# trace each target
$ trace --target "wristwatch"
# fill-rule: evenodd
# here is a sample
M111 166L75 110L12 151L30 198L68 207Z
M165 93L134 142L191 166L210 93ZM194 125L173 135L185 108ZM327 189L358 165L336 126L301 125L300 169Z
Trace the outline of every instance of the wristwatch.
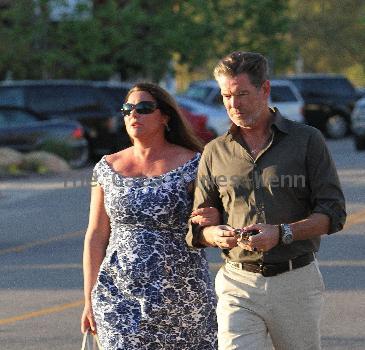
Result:
M289 224L280 224L280 231L279 229L280 235L280 243L282 243L284 245L288 245L292 243L294 239L292 230Z

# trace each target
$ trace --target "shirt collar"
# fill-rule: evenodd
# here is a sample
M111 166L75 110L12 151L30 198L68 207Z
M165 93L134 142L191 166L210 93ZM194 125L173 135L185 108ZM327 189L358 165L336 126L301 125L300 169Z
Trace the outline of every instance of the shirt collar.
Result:
M290 133L289 132L289 128L286 119L284 118L276 107L269 107L270 111L273 115L273 119L272 126L273 126L278 130L286 134ZM226 140L231 141L233 141L239 130L238 126L234 124L232 124L228 131L224 134Z

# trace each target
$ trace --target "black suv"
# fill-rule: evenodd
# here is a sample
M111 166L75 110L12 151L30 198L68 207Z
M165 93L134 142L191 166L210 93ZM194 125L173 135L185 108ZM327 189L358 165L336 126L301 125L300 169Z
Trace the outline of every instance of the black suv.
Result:
M56 119L61 118L65 119L78 120L83 126L85 130L85 136L89 144L90 149L92 156L99 156L109 152L117 150L120 143L120 125L118 125L120 117L115 113L110 96L95 88L91 82L67 80L45 80L41 81L8 81L0 83L0 106L6 106L22 108L41 115L45 119Z
M108 96L110 100L110 106L115 114L119 116L117 123L118 133L119 131L116 147L116 149L123 149L131 146L131 142L126 130L123 118L121 112L121 108L124 102L126 96L128 92L132 87L134 83L126 82L117 82L99 81L95 81L91 84L98 89L104 94Z
M319 74L310 74L306 75L301 75L281 77L283 79L289 80L294 83L300 92L305 102L304 111L304 115L306 123L318 128L327 136L335 139L344 137L351 129L351 113L358 96L354 88L347 78L341 75Z

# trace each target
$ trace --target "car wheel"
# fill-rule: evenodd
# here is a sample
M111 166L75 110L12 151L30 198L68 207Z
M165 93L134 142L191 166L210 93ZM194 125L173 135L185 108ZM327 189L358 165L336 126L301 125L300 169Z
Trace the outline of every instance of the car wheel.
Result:
M335 114L335 115L329 117L326 122L325 127L325 131L327 136L333 139L339 139L345 137L348 131L349 126L347 121L345 117L339 114Z
M361 137L357 135L355 135L354 138L354 142L356 150L362 151L360 150L365 150L365 136Z
M76 152L75 151L76 156L68 161L69 165L73 168L81 168L87 165L89 161L90 157L89 145L86 145Z

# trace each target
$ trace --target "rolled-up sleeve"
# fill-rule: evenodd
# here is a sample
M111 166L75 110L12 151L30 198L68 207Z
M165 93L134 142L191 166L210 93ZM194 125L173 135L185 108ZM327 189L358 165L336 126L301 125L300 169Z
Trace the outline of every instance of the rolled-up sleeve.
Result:
M204 207L215 207L221 212L222 205L219 196L219 192L212 175L211 153L212 151L207 145L200 160L198 168L197 177L195 183L194 201L193 208L196 209ZM189 223L188 232L186 236L186 242L190 247L201 248L206 247L200 243L201 226L193 224L190 218Z
M343 229L346 219L345 198L342 190L336 168L333 160L322 135L318 130L315 130L309 141L307 157L306 161L308 169L310 190L311 190L311 205L313 213L321 213L327 215L330 219L330 228L328 234L334 233Z

